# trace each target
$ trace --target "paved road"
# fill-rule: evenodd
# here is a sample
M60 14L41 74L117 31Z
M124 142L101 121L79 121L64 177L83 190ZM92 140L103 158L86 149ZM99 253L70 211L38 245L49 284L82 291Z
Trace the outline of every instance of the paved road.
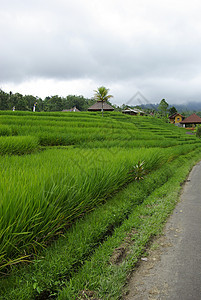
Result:
M192 169L185 186L180 201L176 207L173 214L168 221L164 232L164 236L160 238L157 242L160 246L155 250L151 252L147 262L145 260L134 274L130 281L129 285L130 293L124 298L127 300L167 299L176 300L197 300L201 299L201 162Z

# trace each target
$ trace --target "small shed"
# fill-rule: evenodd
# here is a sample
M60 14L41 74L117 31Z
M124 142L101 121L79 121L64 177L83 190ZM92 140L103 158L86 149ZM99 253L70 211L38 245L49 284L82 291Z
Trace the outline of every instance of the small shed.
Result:
M169 119L170 123L174 124L178 124L182 122L181 121L185 119L185 117L178 113L176 113L174 114L170 116L169 115Z
M103 111L114 111L114 108L106 102L99 101L97 102L90 107L89 106L88 111L102 111L103 108Z
M63 112L80 112L80 110L75 107L77 106L74 106L74 107L70 109L65 109L61 111Z
M187 127L187 126L191 127L195 127L196 124L201 124L201 118L197 115L194 112L193 114L186 118L182 121L179 123L183 125L183 127Z
M136 108L135 109L127 108L124 110L122 110L122 113L132 115L143 115L146 113Z

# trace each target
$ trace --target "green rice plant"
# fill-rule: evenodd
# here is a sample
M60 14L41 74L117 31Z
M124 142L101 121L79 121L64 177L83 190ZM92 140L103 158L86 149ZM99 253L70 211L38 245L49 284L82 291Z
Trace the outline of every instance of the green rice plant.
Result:
M11 112L0 112L0 120L2 124L10 126L10 125L18 131L19 135L28 135L39 136L40 144L45 146L70 145L79 145L90 142L99 141L123 141L127 142L134 141L138 141L137 147L146 147L155 146L160 142L167 140L166 144L172 145L173 143L177 144L179 138L185 140L186 136L184 132L180 129L164 123L160 120L148 117L143 118L139 117L126 116L119 113L108 113L103 121L98 114L93 114L85 112L79 114L51 113L38 113L34 114L30 112L20 112L16 114L12 114ZM190 137L186 140L189 141ZM158 140L158 142L153 142Z
M12 128L11 130L10 126L6 125L0 125L0 136L8 136L12 135Z
M65 232L63 237L53 244L51 248L46 250L41 253L40 257L31 264L29 271L24 274L22 269L17 276L13 273L13 277L8 280L4 280L0 283L0 287L6 299L15 299L19 297L21 299L30 299L39 294L42 298L43 293L53 293L60 289L66 280L70 280L70 278L75 276L77 271L83 264L79 262L86 260L96 249L100 242L106 241L113 232L113 229L122 225L132 212L137 209L137 205L141 204L152 191L159 187L172 177L177 169L183 162L178 160L173 162L167 169L166 165L146 177L144 181L136 181L128 186L114 197L91 213L86 217L79 220L74 224L72 228ZM19 287L19 280L21 283ZM10 280L13 281L12 285Z
M39 145L38 143L38 139L34 137L28 136L23 137L17 136L9 136L7 137L0 137L0 155L21 155L31 153L37 150Z
M116 147L127 148L154 148L152 147L159 148L157 147L164 148L170 147L186 143L181 141L176 140L172 141L162 140L134 140L136 139L130 140L120 140L116 139L118 140L103 140L99 141L99 140L84 142L78 145L82 148L111 148Z
M97 114L84 113L80 114L46 113L26 113L20 112L16 114L0 113L0 120L4 126L14 127L19 134L19 137L0 137L0 154L25 154L37 150L39 144L43 146L61 146L78 145L79 148L67 148L45 151L37 154L14 159L13 157L3 158L2 162L1 195L1 235L0 239L1 249L2 265L7 265L19 260L23 253L29 254L44 246L67 226L71 225L74 220L93 209L132 180L129 173L132 167L136 165L138 161L144 161L143 169L146 174L160 167L167 162L170 162L180 155L187 153L200 146L193 140L184 140L180 142L175 138L170 140L165 138L165 134L157 135L149 130L151 119L153 129L163 127L166 132L170 130L160 121L154 121L150 118L139 119L119 114L106 114L104 120ZM180 138L184 136L181 130ZM164 150L158 147L167 147Z
M0 136L9 136L14 135L12 136L18 135L18 131L16 127L12 125L8 124L10 125L0 124Z
M45 146L52 146L65 145L63 146L69 145L73 145L74 143L75 142L71 139L70 139L68 135L64 134L59 134L59 135L55 133L39 133L38 136L40 145Z
M7 263L6 257L12 258L16 256L16 253L22 253L23 249L28 253L32 252L35 247L40 244L45 245L49 239L53 238L65 226L69 226L73 220L92 209L107 198L111 194L121 188L125 183L131 181L129 171L135 161L138 162L140 158L146 162L145 167L146 171L150 171L156 169L164 163L169 160L171 149L164 150L158 149L141 149L133 151L132 149L119 151L119 148L114 148L109 151L105 149L97 149L96 151L75 149L61 150L62 149L51 150L25 157L17 158L5 158L2 162L2 171L1 184L2 188L0 214L2 216L0 227L2 231L1 246L1 254L5 257L3 265ZM172 159L176 158L179 154L179 149L175 149L175 154ZM186 148L186 152L194 148L194 145Z
M0 220L1 236L0 235L1 248L2 266L14 263L15 259L19 259L20 253L30 253L36 250L38 246L42 247L59 232L65 227L71 225L72 221L89 211L102 202L110 195L126 184L130 179L128 172L135 160L137 162L142 155L147 160L147 169L156 168L156 162L151 158L155 155L161 155L159 150L141 150L133 152L132 150L119 152L119 148L114 148L112 152L101 149L95 151L75 149L61 150L51 150L21 158L7 157L2 161L1 184L2 188L1 193ZM159 158L158 163L162 160Z
M123 224L115 230L114 234L107 239L95 252L92 256L87 259L85 263L69 282L61 290L57 298L61 300L68 299L74 299L78 298L82 291L86 290L93 291L93 295L98 299L111 299L115 300L121 298L128 276L137 264L140 258L146 250L148 244L154 236L159 234L164 226L165 221L174 208L181 188L181 183L185 178L193 164L200 158L200 151L195 151L193 156L188 155L188 159L184 159L185 163L175 170L174 176L161 187L157 189L144 201L142 205L137 207ZM115 250L116 249L120 248L129 236L131 237L131 241L127 255L121 263L112 263L111 257Z

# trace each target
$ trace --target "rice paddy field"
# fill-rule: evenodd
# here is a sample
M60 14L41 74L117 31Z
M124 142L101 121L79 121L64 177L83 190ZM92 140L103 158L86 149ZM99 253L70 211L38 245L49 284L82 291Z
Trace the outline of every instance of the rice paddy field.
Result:
M181 185L193 165L201 159L201 141L193 135L186 134L186 130L164 122L159 119L148 116L129 116L118 113L105 113L103 118L100 113L44 113L0 111L0 226L0 299L120 299L129 273L146 248L152 237L158 233L177 201Z

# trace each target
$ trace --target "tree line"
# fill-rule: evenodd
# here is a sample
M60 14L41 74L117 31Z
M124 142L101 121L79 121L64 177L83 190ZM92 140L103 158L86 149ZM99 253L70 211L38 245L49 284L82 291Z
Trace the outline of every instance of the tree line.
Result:
M13 110L28 111L32 111L35 105L35 111L61 111L65 109L69 109L75 106L81 111L87 111L88 107L94 104L96 100L86 98L82 96L70 95L65 97L61 97L57 95L46 97L43 101L41 98L30 95L23 95L19 93L7 93L0 89L0 110Z
M57 95L51 96L47 96L44 100L38 97L31 95L23 95L19 93L13 93L11 92L7 93L0 89L0 110L12 110L14 107L14 110L29 111L33 111L35 105L35 111L48 111L46 112L55 111L61 111L65 109L69 109L75 107L81 111L85 111L98 100L101 100L97 96L101 87L95 91L94 98L86 98L81 95L69 95L65 97L61 97ZM162 99L159 104L155 105L155 104L136 106L129 106L124 104L121 106L113 105L106 99L109 104L113 106L115 111L121 111L127 107L133 108L135 107L144 110L147 114L151 114L163 119L168 120L168 116L169 116L177 112L177 110L174 106L170 106L165 99ZM188 116L194 112L201 117L201 111L193 111L187 110L185 111L178 111L184 116ZM109 90L105 88L107 93ZM109 94L109 99L111 96Z

